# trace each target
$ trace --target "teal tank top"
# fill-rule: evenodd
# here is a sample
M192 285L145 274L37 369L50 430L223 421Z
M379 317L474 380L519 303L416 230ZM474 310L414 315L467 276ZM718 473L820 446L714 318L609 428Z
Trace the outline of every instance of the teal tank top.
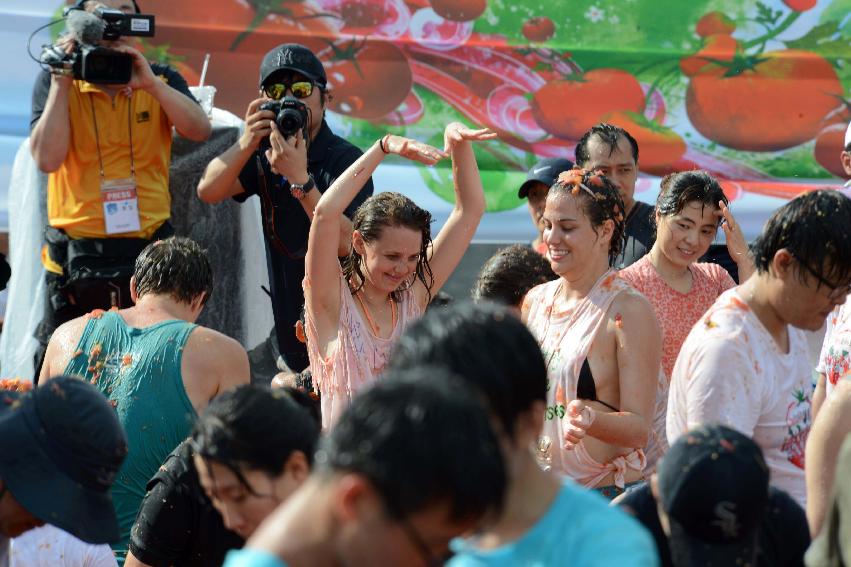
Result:
M181 363L184 346L196 325L179 320L164 321L142 329L129 327L117 312L109 311L100 316L91 315L65 373L82 377L96 386L112 403L124 428L128 442L128 455L111 489L121 534L121 541L112 545L120 565L124 563L128 547L131 528L146 492L146 485L173 449L189 435L197 415L185 390L181 373Z

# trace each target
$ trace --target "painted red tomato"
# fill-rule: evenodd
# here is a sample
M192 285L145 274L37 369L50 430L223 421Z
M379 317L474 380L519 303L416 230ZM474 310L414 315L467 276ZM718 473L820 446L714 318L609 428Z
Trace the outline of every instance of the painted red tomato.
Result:
M696 32L698 36L703 37L719 34L732 34L736 29L736 24L729 17L722 13L717 11L713 11L702 16L696 25Z
M428 0L434 12L444 19L463 22L475 20L483 14L487 6L487 0Z
M816 6L818 0L784 0L784 4L786 4L791 10L799 12L803 12L811 9Z
M721 77L726 71L725 67L714 64L718 61L733 61L738 47L738 41L728 34L715 34L707 37L704 41L704 47L696 53L680 60L680 67L684 75L691 77L702 73L709 74L713 73Z
M537 42L544 42L551 39L555 32L555 25L550 18L543 16L529 18L524 23L521 30L524 37L530 41Z
M618 111L604 117L606 121L621 127L628 131L637 141L640 149L639 158L639 170L660 176L674 171L674 166L685 154L687 147L683 139L673 130L647 119L642 115L629 112Z
M814 150L814 156L817 162L825 169L837 177L843 178L848 176L845 172L840 160L840 155L844 148L844 138L847 126L844 124L833 124L821 130L816 138Z
M767 53L750 60L738 57L728 65L718 65L728 71L722 77L715 73L702 73L691 78L687 91L686 106L690 122L706 138L733 149L751 151L775 151L790 148L812 139L822 127L824 117L836 107L843 94L842 86L832 65L822 57L812 52L796 50L785 50Z
M534 93L531 103L534 117L540 126L551 135L568 140L579 140L588 129L600 122L604 115L620 110L638 113L642 111L645 103L645 94L638 80L628 72L617 69L596 69L591 71L548 83Z
M384 41L369 41L365 42L354 40L335 43L335 49L324 50L319 56L324 60L330 88L333 96L328 105L332 111L352 117L364 119L379 119L392 112L407 98L413 84L413 77L409 62L405 54L395 44Z

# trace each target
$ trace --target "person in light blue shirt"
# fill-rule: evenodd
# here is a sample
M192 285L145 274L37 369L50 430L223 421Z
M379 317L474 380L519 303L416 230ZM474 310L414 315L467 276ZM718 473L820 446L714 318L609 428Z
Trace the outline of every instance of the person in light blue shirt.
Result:
M486 304L464 304L449 310L433 311L406 329L391 356L389 368L399 372L426 362L447 368L485 398L501 431L501 443L509 476L509 485L501 515L482 531L466 539L455 539L451 547L454 557L447 563L452 567L485 566L504 566L508 567L578 565L584 566L653 567L658 565L658 556L651 535L636 521L619 510L610 507L604 498L548 471L546 460L536 449L546 410L547 372L543 356L535 339L523 323L505 308Z
M444 564L452 538L476 529L482 520L501 509L507 478L499 443L489 413L478 395L442 368L420 368L385 373L381 380L355 397L332 431L322 440L314 460L314 471L304 484L256 530L244 550L229 552L224 567L272 567L310 565L358 567L388 566L425 567Z

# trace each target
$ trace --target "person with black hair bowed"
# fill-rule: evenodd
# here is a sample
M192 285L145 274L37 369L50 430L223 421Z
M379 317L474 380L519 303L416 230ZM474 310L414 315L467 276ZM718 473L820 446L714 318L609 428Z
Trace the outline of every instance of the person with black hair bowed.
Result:
M386 364L390 349L406 326L422 314L433 296L445 283L463 256L485 211L483 188L471 142L494 139L496 134L487 129L473 130L459 123L451 123L445 129L443 150L400 136L387 135L380 139L335 182L319 201L311 224L304 282L307 345L314 385L321 396L323 428L330 428L355 394L376 379ZM350 245L343 240L344 211L382 160L390 153L431 166L451 155L456 199L454 207L441 231L431 242L431 214L400 193L384 192L372 197L359 207L353 221L353 233L345 238L352 243L342 271L337 256L339 250Z
M607 177L587 170L575 169L562 173L548 194L544 215L544 237L552 269L560 278L530 290L521 312L544 352L548 374L547 406L543 431L538 446L540 463L612 499L631 484L642 482L645 463L644 448L650 439L660 368L660 332L650 303L616 275L611 266L620 253L623 242L625 214L624 203L616 187Z
M302 284L311 218L321 196L362 154L359 148L333 133L325 120L326 104L334 94L322 63L306 46L287 42L265 53L260 67L259 96L247 106L244 132L233 145L209 163L197 187L198 198L207 203L218 203L230 197L241 203L253 195L259 196L265 238L272 310L278 350L288 368L298 374L310 364L306 348L293 331L304 307ZM373 182L367 175L356 194L350 198L340 222L337 254L340 258L348 255L351 241L351 219L359 205L373 193ZM281 132L275 111L268 107L284 102L300 109L306 124L294 134Z
M492 421L479 395L466 387L442 367L421 367L390 373L354 398L333 429L320 440L311 475L298 490L257 529L243 549L229 552L224 567L365 567L384 566L425 567L443 565L450 553L449 541L478 527L501 508L506 488L506 470Z
M710 247L720 225L724 232L730 256L738 263L740 280L745 281L754 271L746 240L728 207L728 200L718 182L704 171L688 171L669 175L663 179L655 210L656 238L651 250L634 264L620 271L619 275L648 299L653 307L662 330L662 364L665 379L659 383L660 402L656 407L653 452L647 454L648 463L645 474L653 473L656 461L666 449L665 421L670 377L680 348L694 325L721 293L737 284L719 264L697 262Z
M147 485L147 492L131 532L130 551L125 567L168 567L174 565L185 567L202 567L222 564L227 550L240 548L262 522L303 483L309 474L319 436L319 416L313 402L306 394L290 389L273 389L252 385L244 385L224 393L212 401L193 428L192 436L174 450Z
M851 233L846 229L851 223L851 200L836 190L817 190L797 197L774 212L751 248L756 271L745 283L722 294L690 332L677 358L671 380L667 420L667 439L671 443L696 425L712 423L727 425L753 438L763 451L773 484L789 493L802 507L806 507L805 466L805 447L811 426L812 374L807 340L802 330L818 331L835 306L844 303L851 287Z

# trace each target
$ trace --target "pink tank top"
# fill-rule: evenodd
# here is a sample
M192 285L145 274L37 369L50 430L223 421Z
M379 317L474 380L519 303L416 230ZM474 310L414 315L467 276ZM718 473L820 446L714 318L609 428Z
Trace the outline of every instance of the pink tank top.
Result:
M305 317L308 355L315 389L321 396L322 429L327 430L337 421L356 393L373 382L386 366L391 349L406 327L423 314L411 289L402 292L398 307L398 317L396 325L390 337L386 339L375 336L357 308L347 281L340 273L340 314L337 338L328 345L327 356L323 359L319 351L316 330L309 316ZM309 280L305 277L304 285L309 286Z
M645 457L642 449L636 449L607 463L598 463L588 452L583 441L569 451L564 448L566 417L565 408L577 395L577 387L580 371L598 331L605 322L607 311L618 294L632 289L611 270L599 279L590 292L582 301L566 312L554 313L553 308L556 295L563 284L561 279L543 284L530 291L525 300L528 308L527 324L540 343L548 369L547 410L539 449L546 453L544 457L551 462L554 470L587 487L594 487L608 475L613 472L616 486L623 488L627 469L642 471L645 465Z

